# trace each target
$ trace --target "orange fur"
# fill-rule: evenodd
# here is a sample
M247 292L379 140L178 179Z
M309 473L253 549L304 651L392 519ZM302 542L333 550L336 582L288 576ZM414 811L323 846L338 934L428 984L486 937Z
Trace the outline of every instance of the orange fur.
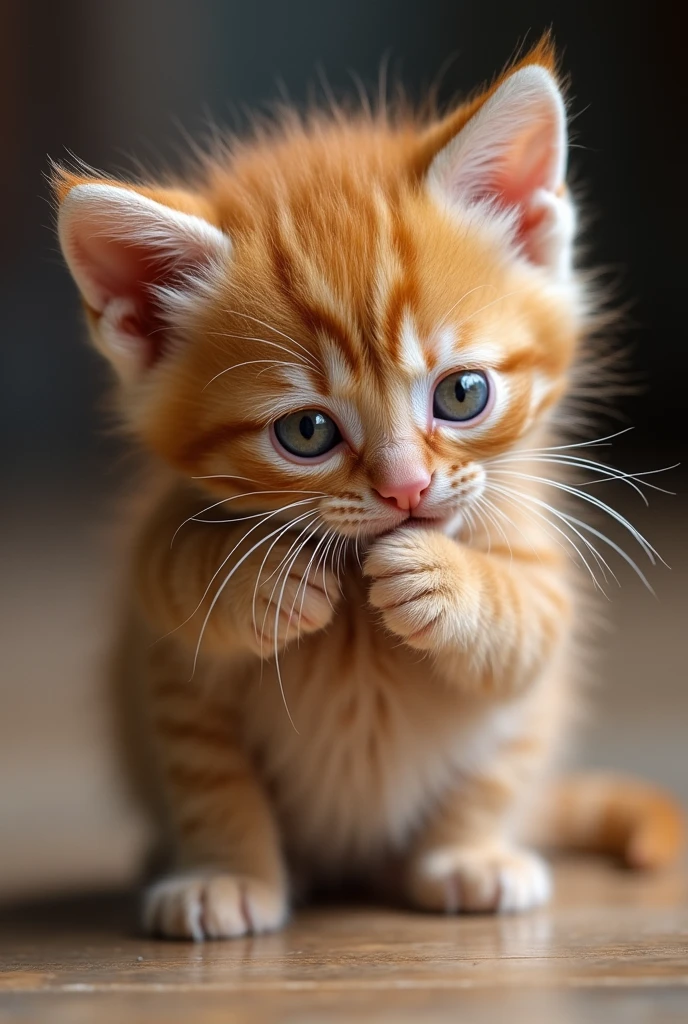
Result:
M396 882L398 895L420 907L443 910L521 909L546 900L549 886L545 863L519 846L577 700L572 637L579 604L562 549L560 520L547 520L540 450L556 443L550 415L567 386L587 324L583 288L568 264L573 209L555 160L560 118L553 49L547 39L488 89L443 119L324 116L285 124L208 161L195 181L173 188L133 185L56 171L62 247L83 294L91 336L119 371L122 420L151 456L151 501L136 529L128 610L122 636L128 687L134 689L153 765L143 769L154 810L175 855L175 872L152 887L146 900L146 926L167 936L222 937L278 928L286 919L295 878L314 884L350 877ZM643 792L621 813L607 784L586 805L568 789L548 819L569 843L624 851L629 862L662 863L680 844L677 811L662 797ZM433 389L447 372L474 368L486 372L494 404L474 427L429 421ZM292 461L269 436L275 422L293 411L316 408L337 418L344 441L323 461ZM400 481L417 492L427 528L410 529ZM505 145L495 156L489 126Z
M661 867L675 861L685 845L685 824L673 801L655 787L630 779L609 774L601 774L568 778L559 782L547 795L546 806L541 808L533 838L540 844L569 849L580 849L609 854L618 858L630 867L649 869Z

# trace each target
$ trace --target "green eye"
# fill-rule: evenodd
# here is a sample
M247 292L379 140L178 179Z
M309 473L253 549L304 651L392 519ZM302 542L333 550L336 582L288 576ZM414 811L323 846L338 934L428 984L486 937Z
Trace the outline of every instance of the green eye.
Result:
M433 413L436 418L451 421L468 421L474 419L483 412L488 403L490 392L487 376L482 372L475 370L464 370L449 375L439 382L435 391L433 402Z
M306 458L312 458L325 454L339 443L341 436L336 424L327 414L317 410L302 410L277 420L274 426L275 436L284 449L294 455Z

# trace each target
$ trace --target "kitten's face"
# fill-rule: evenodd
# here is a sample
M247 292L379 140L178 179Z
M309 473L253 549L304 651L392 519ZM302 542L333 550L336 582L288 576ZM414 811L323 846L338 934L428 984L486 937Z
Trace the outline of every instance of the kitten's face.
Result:
M425 195L411 195L394 203L350 195L348 212L340 195L330 222L310 220L300 232L295 212L284 202L279 219L234 247L232 271L192 314L182 352L147 428L153 445L193 477L231 475L244 479L204 480L204 484L222 497L263 490L275 493L232 499L226 510L274 508L300 501L289 514L304 514L317 506L325 523L343 534L364 538L412 521L453 532L483 492L485 460L511 448L540 421L560 392L574 341L573 323L556 291L543 288L542 277L501 251L499 241L470 223L462 228Z
M284 509L278 515L309 517L343 535L364 538L415 522L448 531L457 531L481 498L488 460L515 447L542 422L564 387L578 329L571 261L573 214L565 187L565 112L551 69L551 54L540 52L471 104L430 127L367 121L319 123L313 130L291 125L281 137L248 146L226 164L216 162L197 191L134 188L62 176L57 183L62 247L84 298L94 339L123 379L124 417L149 447L216 497L223 513Z

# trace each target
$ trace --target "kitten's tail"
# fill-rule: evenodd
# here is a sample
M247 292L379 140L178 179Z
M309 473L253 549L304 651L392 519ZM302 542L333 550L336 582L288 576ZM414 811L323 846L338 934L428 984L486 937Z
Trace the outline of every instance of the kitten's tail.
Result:
M597 852L619 857L629 867L643 869L659 868L673 862L683 850L686 834L686 824L683 812L677 802L660 789L635 779L609 774L583 774L558 781L547 794L545 804L538 816L536 841L539 845L570 850Z

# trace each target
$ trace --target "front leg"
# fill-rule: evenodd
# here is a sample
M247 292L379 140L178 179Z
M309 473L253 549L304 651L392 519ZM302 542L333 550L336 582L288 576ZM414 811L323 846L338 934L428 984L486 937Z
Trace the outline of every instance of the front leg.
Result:
M479 692L509 696L536 679L566 630L569 613L568 596L558 564L547 551L520 557L488 553L470 548L441 533L404 527L374 543L363 568L372 581L369 597L371 604L380 611L387 628L417 650L430 652L441 675Z
M152 884L144 896L144 925L146 932L170 938L221 939L272 931L283 926L289 911L288 875L282 856L280 836L270 800L242 744L240 702L229 698L239 696L240 672L228 694L219 693L203 670L192 681L180 669L177 647L169 641L148 648L145 677L154 750L166 805L164 819L174 858L173 872Z

